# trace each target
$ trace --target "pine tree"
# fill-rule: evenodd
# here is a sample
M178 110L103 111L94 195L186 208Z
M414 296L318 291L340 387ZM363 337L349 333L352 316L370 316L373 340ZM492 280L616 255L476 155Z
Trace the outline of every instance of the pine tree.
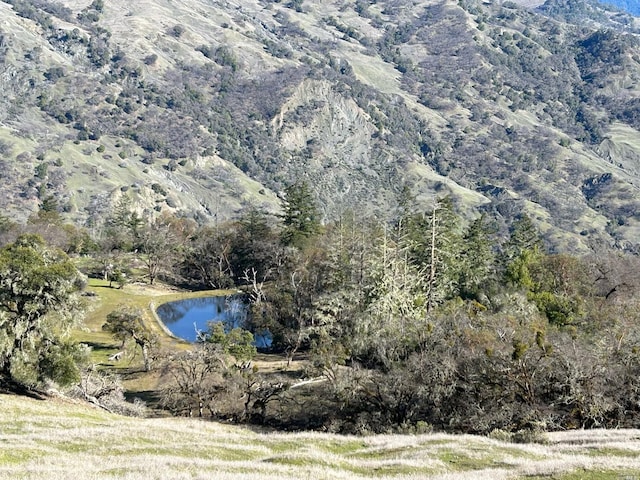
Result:
M408 248L409 258L414 265L425 272L428 296L427 306L429 311L439 303L458 294L458 283L460 275L460 261L462 249L462 241L459 216L455 212L450 197L444 197L436 202L431 212L405 217L400 233L403 242Z
M539 232L528 215L524 212L512 224L510 230L510 237L504 246L503 253L505 264L508 264L519 256L526 250L532 250L537 249L542 252L545 249Z
M481 216L471 223L463 236L463 244L459 285L462 298L477 298L487 287L495 273L495 267L496 255L489 239L491 232L487 225L485 217Z
M320 215L309 185L305 182L299 182L291 185L285 189L285 198L283 206L283 220L284 230L282 236L283 243L288 246L303 247L307 239L319 232L320 228Z

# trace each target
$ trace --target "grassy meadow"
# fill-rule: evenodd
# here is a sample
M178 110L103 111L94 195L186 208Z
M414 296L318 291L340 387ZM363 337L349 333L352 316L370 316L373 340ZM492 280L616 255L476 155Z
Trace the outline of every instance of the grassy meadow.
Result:
M148 328L159 337L159 348L171 351L188 348L188 343L172 336L156 316L155 309L160 304L181 299L232 293L228 291L208 291L190 292L173 290L163 285L153 286L136 283L126 285L121 289L109 286L109 282L97 279L90 279L87 291L94 295L86 297L87 312L83 321L73 333L74 339L90 346L92 350L91 361L98 366L114 371L122 376L124 385L133 397L139 392L143 398L145 393L154 390L158 387L156 374L142 371L143 361L140 352L131 345L127 345L124 357L118 362L108 358L121 350L121 345L109 333L101 330L108 314L120 306L127 306L140 309Z
M640 430L578 431L547 434L545 444L515 444L484 437L439 434L354 437L317 433L273 433L252 431L246 428L184 418L140 419L116 416L96 408L62 399L39 400L0 394L0 478L13 479L235 479L350 479L373 478L383 479L462 478L494 479L531 478L620 480L640 478Z

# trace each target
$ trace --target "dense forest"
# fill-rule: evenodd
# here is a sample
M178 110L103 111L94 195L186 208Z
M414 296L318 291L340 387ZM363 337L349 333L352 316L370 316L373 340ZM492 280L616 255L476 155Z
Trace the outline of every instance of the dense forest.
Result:
M164 378L157 406L179 415L191 414L289 429L316 429L352 433L441 430L484 433L501 431L506 436L551 429L638 426L640 355L640 333L636 295L640 284L638 257L614 252L580 256L548 253L537 229L525 213L514 219L505 237L486 216L465 222L448 196L438 199L428 211L416 210L411 190L405 189L398 211L386 219L347 212L335 222L324 225L309 185L303 182L289 186L280 217L253 208L235 221L202 227L187 219L165 216L145 225L124 197L97 235L64 222L58 213L44 208L24 225L2 219L0 261L0 383L5 390L42 391L51 381L111 410L137 413L139 408L124 401L111 372L87 368L90 351L67 334L81 316L83 292L88 276L105 278L114 290L131 282L162 283L192 289L239 287L251 311L244 329L215 324L189 350L162 350L138 311L122 306L105 317L103 330L142 351L145 370L154 370ZM303 372L262 372L251 365L256 353L252 334L268 329L273 337L270 352L288 360L304 357Z

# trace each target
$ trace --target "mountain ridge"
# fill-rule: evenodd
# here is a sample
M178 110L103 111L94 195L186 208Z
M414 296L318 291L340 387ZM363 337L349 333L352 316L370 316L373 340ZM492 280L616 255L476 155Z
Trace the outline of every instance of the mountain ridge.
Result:
M392 215L403 187L412 189L418 210L430 208L435 197L450 194L468 218L487 213L501 229L523 211L532 216L554 250L587 251L597 245L636 250L640 223L638 114L640 51L633 24L599 11L595 16L583 1L567 15L567 5L523 8L512 2L496 3L442 1L316 2L167 2L160 0L139 3L88 1L47 2L16 0L0 3L2 18L0 45L5 73L0 79L5 95L0 122L2 177L7 195L1 206L13 217L24 219L48 196L55 196L64 215L97 228L121 195L129 195L145 218L164 210L205 222L225 221L251 205L277 212L283 186L305 178L313 187L327 222L349 209L384 217ZM580 14L597 18L590 27L572 24Z

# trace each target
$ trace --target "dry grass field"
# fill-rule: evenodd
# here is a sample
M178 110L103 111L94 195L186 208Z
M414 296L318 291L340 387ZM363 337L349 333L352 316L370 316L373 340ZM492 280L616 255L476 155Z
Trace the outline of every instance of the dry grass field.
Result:
M0 394L0 479L235 479L423 479L432 478L455 479L510 479L515 478L592 479L640 479L640 430L578 431L547 434L545 444L515 444L484 437L438 434L353 437L316 433L279 433L257 432L246 428L184 418L160 419L139 419L116 416L88 406L59 399L42 401Z

